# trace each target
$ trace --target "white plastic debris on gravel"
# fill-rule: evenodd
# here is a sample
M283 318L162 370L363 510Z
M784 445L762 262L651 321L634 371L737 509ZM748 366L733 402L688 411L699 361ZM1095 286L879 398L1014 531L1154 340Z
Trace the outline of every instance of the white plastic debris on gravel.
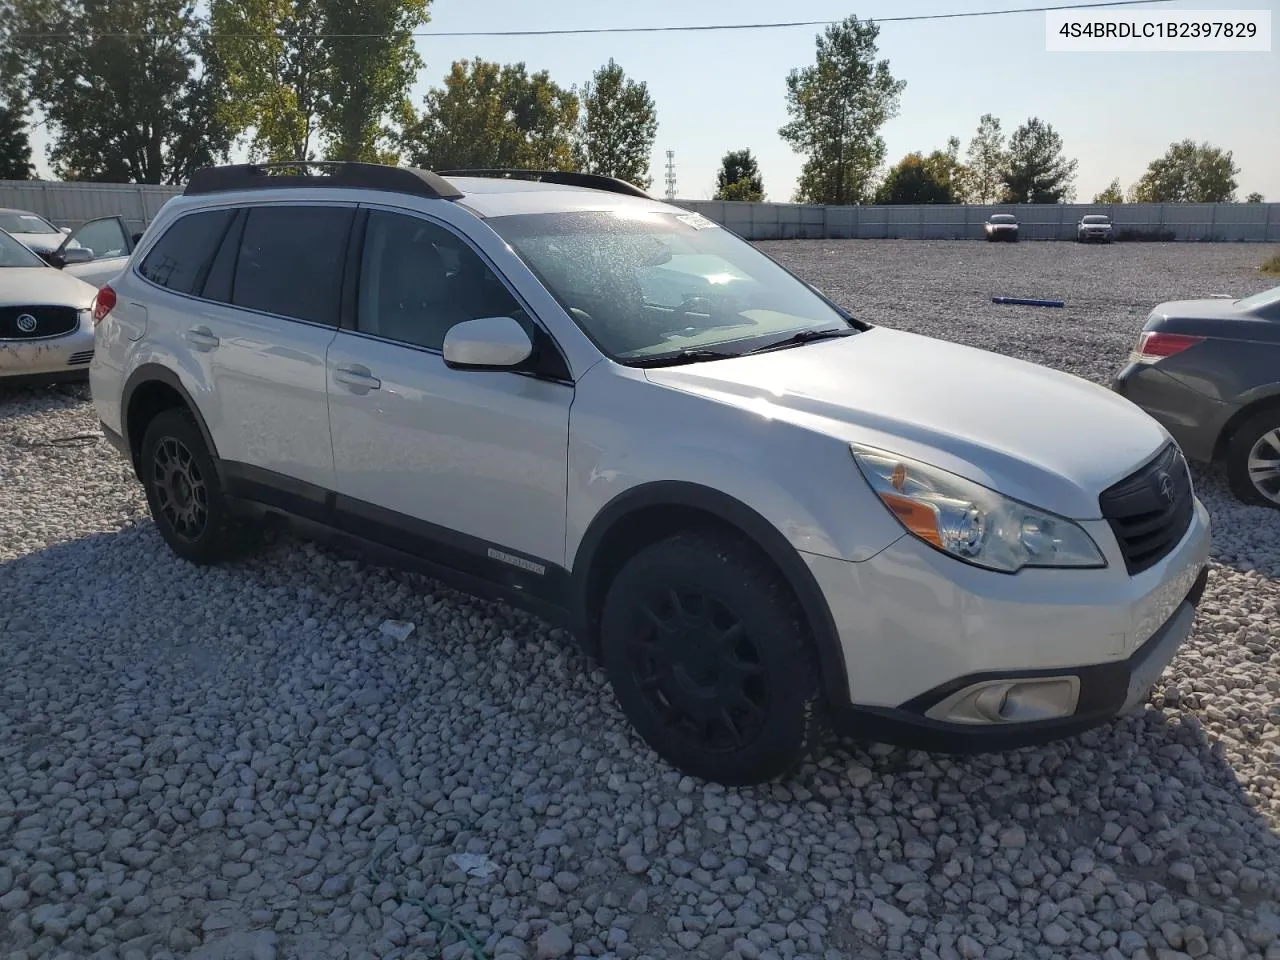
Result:
M128 466L102 441L83 446L50 442L97 429L84 389L0 390L0 960L216 958L607 957L812 958L1280 958L1280 514L1233 504L1215 472L1196 472L1215 522L1216 558L1195 632L1140 715L1046 748L962 760L878 747L840 751L784 786L738 791L700 784L665 769L628 731L603 680L561 634L511 610L285 539L243 564L203 571L175 560L160 543ZM842 303L873 321L991 348L1106 382L1122 363L1149 308L1160 299L1264 288L1253 267L1273 251L1260 246L882 242L770 243L767 248ZM992 306L990 295L1064 298L1063 310Z

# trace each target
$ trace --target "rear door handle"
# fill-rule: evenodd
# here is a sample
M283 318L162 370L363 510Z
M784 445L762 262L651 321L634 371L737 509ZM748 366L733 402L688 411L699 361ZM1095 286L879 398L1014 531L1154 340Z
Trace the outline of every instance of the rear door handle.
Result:
M382 382L370 373L368 368L359 364L350 364L335 368L334 380L347 386L355 393L362 393L380 388Z
M219 345L220 341L207 326L200 325L190 328L186 334L187 341L200 350L207 351L214 349Z

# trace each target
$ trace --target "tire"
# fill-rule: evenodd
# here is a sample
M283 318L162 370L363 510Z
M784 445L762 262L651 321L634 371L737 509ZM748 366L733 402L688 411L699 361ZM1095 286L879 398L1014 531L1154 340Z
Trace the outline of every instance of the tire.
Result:
M1226 466L1229 483L1234 495L1243 502L1280 509L1280 407L1272 407L1256 414L1237 427L1228 441L1226 453ZM1251 459L1254 463L1254 472L1249 471Z
M754 785L786 777L808 757L822 738L825 716L816 657L801 611L781 577L749 546L730 537L690 531L645 548L626 563L607 590L601 618L602 660L622 711L638 734L661 758L686 774L728 786Z
M220 487L213 458L193 417L186 409L166 409L155 416L148 425L143 438L140 456L140 473L153 519L161 536L173 552L192 563L208 565L230 558L247 544L243 531L231 514L227 500Z

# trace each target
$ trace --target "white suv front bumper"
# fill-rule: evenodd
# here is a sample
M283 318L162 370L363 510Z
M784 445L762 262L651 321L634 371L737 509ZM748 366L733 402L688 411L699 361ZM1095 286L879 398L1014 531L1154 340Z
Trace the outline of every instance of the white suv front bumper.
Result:
M1152 567L1131 577L1105 520L1082 524L1104 549L1109 567L1095 570L1025 570L1010 576L961 563L906 535L870 560L855 563L808 554L803 556L828 602L839 638L848 680L848 715L850 732L897 741L953 741L958 748L1035 742L1096 725L1139 704L1190 631L1195 606L1203 589L1210 544L1210 520L1198 499L1190 525L1175 548ZM994 709L1007 694L1007 716Z

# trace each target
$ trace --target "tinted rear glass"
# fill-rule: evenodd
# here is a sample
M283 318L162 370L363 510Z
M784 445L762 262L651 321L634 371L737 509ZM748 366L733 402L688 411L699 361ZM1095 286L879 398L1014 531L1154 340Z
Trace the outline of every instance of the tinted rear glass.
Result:
M300 206L251 207L240 243L235 273L232 301L236 305L273 314L332 325L338 322L343 267L353 211L350 207Z
M142 275L152 282L179 293L188 294L198 293L214 255L233 214L232 210L216 210L189 214L178 219L165 233L147 255L139 268Z

